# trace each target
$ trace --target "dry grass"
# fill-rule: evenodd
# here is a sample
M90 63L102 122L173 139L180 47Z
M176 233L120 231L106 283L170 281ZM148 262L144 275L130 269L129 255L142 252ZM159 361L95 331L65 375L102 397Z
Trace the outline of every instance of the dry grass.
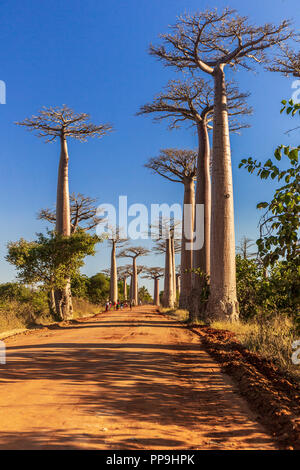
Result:
M179 309L161 308L160 309L161 312L171 316L172 317L178 321L186 323L187 322L189 317L189 313L188 310Z
M300 381L300 366L294 365L291 360L293 352L292 348L292 344L295 340L299 339L296 334L292 320L284 315L278 315L268 319L261 317L248 322L227 323L223 322L215 322L211 324L212 328L231 331L235 333L242 344L249 350L260 354L260 355L273 361L283 370Z
M300 379L300 366L293 364L291 358L293 353L292 346L293 342L300 339L296 334L293 322L290 318L284 315L277 315L267 319L262 316L248 322L237 322L233 323L223 322L213 322L210 326L216 329L227 330L235 333L240 343L244 345L249 350L257 353L266 358L270 359L284 371L292 376L299 381ZM160 311L169 315L178 321L188 323L189 313L187 310L178 310L174 309L160 308ZM197 324L204 325L200 320Z
M34 310L31 304L27 302L20 302L13 300L0 304L0 332L10 331L10 330L26 328L33 326L35 324L48 324L54 321L53 320L49 312L45 311L34 312Z
M90 316L94 315L103 311L103 307L100 305L96 305L91 303L86 300L77 298L73 298L73 302L74 318L81 318Z
M39 325L48 325L55 322L48 309L36 311L30 302L19 302L15 300L10 300L0 304L0 333L1 333L17 329L30 328ZM92 304L86 300L73 298L74 318L79 318L91 316L102 311L103 310L101 306Z

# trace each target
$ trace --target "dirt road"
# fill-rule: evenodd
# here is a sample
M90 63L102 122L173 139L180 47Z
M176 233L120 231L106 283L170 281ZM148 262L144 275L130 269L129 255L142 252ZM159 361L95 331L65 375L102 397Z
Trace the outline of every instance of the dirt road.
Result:
M156 313L153 307L137 307L133 311L111 312L69 326L43 330L6 339L7 363L0 366L0 449L218 449L274 449L275 445L270 437L257 421L229 378L220 372L219 366L202 348L198 337L175 322Z

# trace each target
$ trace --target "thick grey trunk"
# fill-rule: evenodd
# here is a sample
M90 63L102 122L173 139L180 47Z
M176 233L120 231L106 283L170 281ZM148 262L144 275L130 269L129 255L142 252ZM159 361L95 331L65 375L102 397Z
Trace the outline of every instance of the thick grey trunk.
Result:
M189 303L189 298L191 293L192 283L192 279L193 255L192 244L194 224L194 210L195 197L194 182L191 178L184 180L184 204L183 211L182 234L181 257L181 289L179 303L180 308L187 308ZM188 208L192 208L192 210L188 210Z
M132 296L133 294L132 300L134 301L134 305L138 305L138 286L137 271L136 258L133 258L133 279L132 277L133 284L132 289L133 287L133 291Z
M154 279L154 305L159 306L160 306L159 291L159 278L155 278L157 279Z
M171 239L170 238L166 240L165 268L164 285L164 307L169 308L174 308L173 280L172 257Z
M133 301L133 277L131 274L130 279L130 290L129 288L130 301Z
M236 320L239 314L236 289L235 245L234 224L233 189L232 179L231 154L229 132L225 78L224 70L222 66L215 68L214 74L215 90L214 113L213 146L212 183L212 209L211 232L211 261L210 294L206 311L206 315L209 320L216 318L231 321Z
M124 301L127 301L127 277L124 277L123 282L123 293Z
M193 255L193 269L199 269L209 276L210 274L210 249L211 227L211 188L210 165L210 146L207 125L206 121L202 121L197 125L198 133L199 145L197 165L197 178L195 200L195 205L204 205L204 244L201 250L194 250ZM202 288L201 278L197 275L193 275L193 287L200 289ZM194 231L198 228L202 229L199 223L197 228L195 220L195 226Z
M71 231L70 216L69 180L68 179L68 164L69 160L66 137L62 135L60 140L61 144L61 150L58 174L57 192L56 211L56 231L63 236L70 236ZM62 289L56 290L55 295L55 300L57 312L58 312L62 319L69 319L73 317L73 312L71 292L71 283L68 279L67 285Z
M174 303L178 302L177 301L176 288L176 273L175 254L175 244L174 237L172 237L171 240L171 260L172 272L173 290Z
M116 255L116 244L113 239L112 242L111 261L110 282L110 300L113 302L117 302L118 298L118 285L117 276Z
M60 140L61 144L61 149L59 166L58 173L57 191L56 212L56 231L60 234L66 236L70 236L71 231L70 218L70 204L69 191L68 168L68 164L69 160L67 144L66 138L63 135Z

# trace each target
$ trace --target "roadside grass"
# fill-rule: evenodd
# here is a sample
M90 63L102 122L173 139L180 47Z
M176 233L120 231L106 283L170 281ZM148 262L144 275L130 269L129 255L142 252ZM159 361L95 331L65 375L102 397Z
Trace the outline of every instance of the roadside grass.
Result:
M216 321L208 325L212 328L219 330L225 330L233 332L241 344L250 351L257 353L263 357L272 360L285 373L291 376L298 381L300 381L300 365L294 365L292 362L292 356L294 351L292 347L293 342L300 339L296 332L293 321L285 315L278 314L268 318L262 315L251 320L232 323ZM189 314L188 310L181 310L161 308L161 312L169 315L178 321L188 324ZM198 321L197 323L193 322L194 325L205 326L204 322Z
M72 300L73 304L74 318L81 318L91 316L101 312L103 310L103 306L97 304L93 304L86 300L78 298L73 298Z
M187 323L188 323L189 315L189 314L188 310L180 309L175 309L177 308L172 309L168 308L163 308L161 307L159 312L169 315L175 319L180 322Z
M284 371L300 381L300 366L292 363L293 348L292 347L293 342L300 339L297 335L293 321L287 316L279 314L269 318L261 316L247 322L240 321L235 323L219 322L213 322L210 326L216 329L231 331L236 335L240 343L246 347L250 351L255 352L266 358L271 360Z
M0 333L18 329L31 328L38 326L48 325L55 322L47 306L37 308L30 302L22 302L15 300L8 300L0 303ZM73 298L74 318L81 318L94 315L102 311L102 307L91 303L83 299Z

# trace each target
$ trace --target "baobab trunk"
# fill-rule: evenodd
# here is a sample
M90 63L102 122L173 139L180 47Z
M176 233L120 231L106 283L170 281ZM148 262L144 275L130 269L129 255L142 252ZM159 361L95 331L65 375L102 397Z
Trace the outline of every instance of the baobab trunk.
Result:
M132 283L133 281L132 290L133 288L132 297L133 302L134 300L134 305L138 305L138 284L137 273L136 258L133 258L133 272Z
M193 255L193 269L199 271L192 274L192 290L191 301L189 305L190 317L191 321L198 319L202 316L206 306L203 302L203 298L202 294L205 283L204 275L208 276L208 283L210 274L210 257L211 235L211 187L210 164L210 146L206 119L204 116L202 121L197 123L198 139L197 179L196 185L195 204L195 214L194 229L197 244L202 239L199 230L203 231L204 238L202 247L194 246ZM200 208L201 204L204 208L204 216L203 220L199 220Z
M173 289L174 303L178 302L177 301L176 280L176 274L175 255L175 243L174 236L172 236L171 241L171 255L172 271Z
M56 232L64 236L70 236L71 231L70 220L70 204L69 191L68 168L68 162L69 160L66 137L62 134L60 139L61 143L61 150L58 174L57 192L56 211ZM68 279L66 286L64 288L55 290L55 298L56 310L61 319L68 319L72 318L73 314L71 292L71 283Z
M123 282L123 293L124 301L127 301L127 277L124 277Z
M204 222L195 220L194 230L199 229L204 231L204 243L201 249L197 249L195 248L193 252L193 268L200 270L208 276L210 276L210 254L211 222L211 189L210 166L210 148L208 132L206 120L204 118L197 126L198 131L199 147L197 165L197 178L195 200L195 205L204 205ZM193 287L200 290L202 287L201 277L193 274ZM200 238L198 233L198 238Z
M179 296L180 294L180 277L181 277L179 273L177 273L176 276L176 293L177 291Z
M133 277L131 274L130 279L130 285L129 294L130 300L132 303L133 299Z
M192 284L193 253L192 244L194 224L194 208L195 198L194 183L193 179L189 178L184 181L184 204L183 211L182 234L181 257L181 288L179 304L180 308L187 308L189 304L189 300L191 292Z
M220 65L214 69L215 92L214 113L213 148L212 185L211 255L210 294L206 311L207 320L218 319L232 321L238 319L239 313L236 291L235 241L234 224L233 188L232 179L231 155L229 131L224 66Z
M170 238L166 240L165 268L164 287L164 306L168 308L173 308L174 306L173 282L172 257L171 238L170 240Z
M160 305L159 290L159 278L155 278L154 281L154 305L158 306Z
M110 283L110 299L111 301L116 303L118 299L118 285L117 276L116 255L116 245L114 241L112 241L111 262Z

